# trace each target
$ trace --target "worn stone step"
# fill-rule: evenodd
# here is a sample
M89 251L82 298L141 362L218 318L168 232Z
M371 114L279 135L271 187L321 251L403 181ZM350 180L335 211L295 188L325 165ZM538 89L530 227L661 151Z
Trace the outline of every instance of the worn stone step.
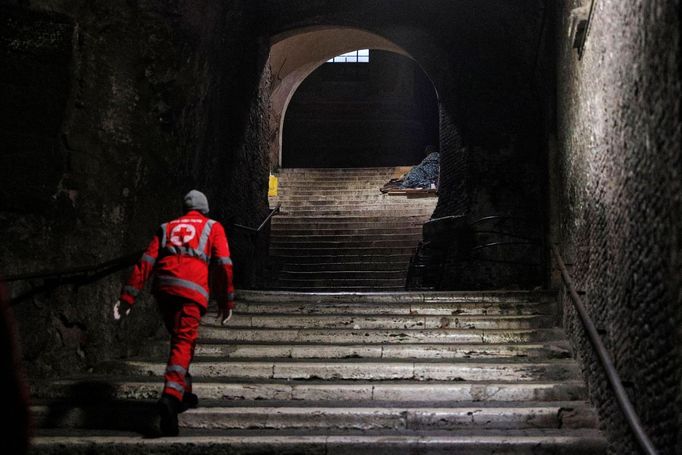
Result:
M407 217L424 217L429 218L433 212L433 208L415 207L402 207L398 208L386 207L372 207L354 206L350 205L348 206L332 206L328 208L310 208L282 207L280 216L313 217L346 217L366 215L372 217L394 216L398 213Z
M313 185L302 186L294 187L288 186L288 182L279 185L278 190L278 196L271 197L271 199L279 197L283 195L301 194L302 195L330 195L339 194L343 195L362 194L384 194L380 192L381 187L387 182L375 180L372 182L374 186L369 186L365 188L361 187L336 186L328 187L320 187Z
M311 235L307 240L304 235L299 237L289 236L277 235L270 239L270 245L280 248L354 248L382 247L385 248L393 245L398 249L416 247L421 239L420 235L383 235L361 236L329 236Z
M271 230L271 238L279 237L302 236L349 236L384 235L399 234L416 236L421 239L422 233L422 225L386 227L388 228L377 227L353 228L354 227L347 228L336 226L329 228L317 228L313 226L303 225L295 227L288 226L286 229L282 229L282 224Z
M525 363L505 363L498 361L482 363L475 363L467 360L458 362L451 360L440 362L400 360L402 361L356 359L308 361L298 360L285 360L267 361L234 359L221 361L212 359L195 361L190 368L194 379L204 378L229 377L236 380L245 378L263 380L275 379L294 380L320 379L325 380L355 380L374 381L397 380L434 381L484 381L493 378L499 382L554 381L579 379L578 365L573 361L561 361ZM133 361L135 360L106 362L99 365L94 370L102 374L162 377L166 368L166 362Z
M393 217L400 216L413 217L430 218L435 209L435 206L412 205L396 204L378 204L372 205L349 201L350 202L344 204L316 205L306 205L282 204L278 216L315 216L317 215L337 218L343 216L370 216Z
M237 429L286 430L298 429L337 430L400 430L420 431L476 429L480 430L558 428L566 429L595 428L598 423L596 413L587 403L580 401L564 402L454 403L448 407L436 402L421 403L417 406L406 406L401 402L388 402L382 406L369 406L363 402L265 402L259 401L236 403L226 407L224 402L207 402L202 400L200 408L189 410L178 417L181 429L233 430ZM152 424L156 411L153 401L128 401L122 400L93 405L56 402L31 407L31 412L37 426L43 428L82 428L136 431Z
M279 182L284 184L293 183L304 181L327 181L342 182L357 180L365 180L367 179L379 181L383 181L392 178L393 172L386 170L368 170L356 171L346 170L342 171L330 170L322 170L319 172L306 172L286 173L278 174Z
M377 228L385 226L417 225L422 226L429 218L422 215L398 215L394 213L385 213L380 215L364 213L359 214L344 216L293 216L285 214L280 214L273 218L272 222L273 226L280 225L313 226L332 228L342 226L351 226Z
M291 216L284 214L276 221L273 220L271 228L273 233L280 233L289 230L325 231L326 230L363 230L372 229L387 232L399 230L403 227L411 232L417 230L422 230L424 225L430 218L422 215L411 217L405 220L396 219L396 216L367 216L341 217L337 216L317 217L305 217Z
M355 210L351 208L340 208L331 207L327 209L318 208L314 209L305 208L301 209L296 208L282 210L279 215L280 220L285 221L288 219L293 219L299 222L309 223L322 222L328 223L338 221L357 221L368 223L368 227L395 226L407 226L422 225L431 219L431 215L433 215L433 210L420 208L398 208L384 207ZM392 220L388 217L399 217L405 216L405 220Z
M405 228L409 234L414 234L416 230L421 232L424 222L429 221L424 217L420 217L416 222L412 223L399 222L395 223L387 223L377 220L365 222L366 221L337 222L333 218L326 218L321 222L308 221L308 218L294 219L294 223L289 223L290 218L283 218L276 223L273 223L271 233L274 235L296 235L294 234L287 234L291 231L304 230L304 235L316 234L321 235L332 230L358 232L362 234L371 230L389 233L397 231L400 233L400 229Z
M354 212L361 214L365 212L377 211L378 212L395 210L401 213L408 212L414 212L415 214L432 212L436 204L428 203L424 203L420 200L399 201L394 200L390 200L385 203L359 203L355 201L348 201L338 200L333 204L324 204L316 205L300 203L290 203L282 204L281 211L282 214L292 211L321 211L326 213L331 210Z
M344 203L356 203L365 205L390 204L422 205L435 206L437 203L437 198L433 197L412 197L389 195L373 189L366 191L331 193L302 192L294 191L290 189L290 191L268 199L270 204L282 203L282 205L291 204L302 204L307 203L324 205L331 202Z
M298 292L325 292L342 291L373 292L377 291L396 292L406 289L404 283L394 286L388 285L371 285L347 284L341 285L332 283L330 284L318 284L306 285L306 283L290 285L292 284L282 284L276 281L266 283L266 289L279 290Z
M317 279L313 278L299 277L280 276L275 280L269 282L284 285L318 287L328 287L333 288L336 286L342 287L357 286L365 287L380 286L391 286L404 287L405 277L385 278L381 277L347 278L341 277L323 278Z
M561 339L563 334L557 329L507 329L501 330L491 329L487 330L475 329L422 329L418 330L404 329L387 330L383 329L268 329L246 328L230 328L203 326L200 331L200 339L204 341L241 342L268 342L329 343L371 344L392 343L467 343L530 343Z
M379 241L406 242L415 243L421 239L421 233L389 233L361 234L338 234L334 235L329 233L320 233L312 234L296 235L289 232L276 232L271 235L270 240L271 244L280 244L284 243L299 244L314 244L318 242L328 242L349 243L362 244L366 242L374 242Z
M289 175L310 174L314 175L319 174L330 174L335 173L343 175L357 173L384 173L387 175L392 175L397 172L400 173L404 173L412 167L410 166L374 166L372 167L346 167L324 168L282 168L277 175Z
M271 239L283 239L290 238L303 240L305 237L320 238L340 237L374 238L385 236L403 236L417 242L422 240L422 225L407 226L402 228L397 227L385 228L371 224L372 227L360 229L350 228L348 229L342 226L331 226L328 228L321 229L312 225L306 226L303 225L294 227L279 225L271 230Z
M554 302L556 298L556 291L539 290L535 291L519 290L462 291L418 291L378 293L370 292L365 293L345 292L313 293L303 293L280 291L237 290L237 300L241 302L272 302L283 303L287 302L332 304L337 303L441 303L446 305L461 303L498 303L507 304L531 302Z
M278 196L268 198L271 207L274 207L278 201L290 198L305 199L321 199L344 198L352 199L357 198L366 198L383 197L398 201L422 201L429 204L437 204L438 199L437 194L431 193L427 196L420 195L418 196L405 194L399 195L381 193L378 187L362 189L332 188L301 188L290 189L280 188L278 192Z
M321 280L358 280L367 279L377 281L398 279L404 281L407 274L407 269L406 264L399 270L370 270L358 271L348 267L344 270L325 270L326 267L318 267L318 271L299 271L295 272L284 270L280 270L278 276L278 280L303 280L317 282Z
M273 263L279 263L283 265L306 264L313 264L319 266L325 265L329 263L350 263L363 262L368 264L381 263L392 263L401 268L407 268L413 252L398 254L313 254L299 255L294 252L288 252L284 254L272 255L271 259Z
M280 181L295 180L303 178L316 179L338 179L340 180L367 176L377 178L386 178L401 172L390 166L385 168L318 168L314 170L308 169L297 171L287 169L275 175L279 177Z
M337 188L352 189L367 188L371 187L378 191L388 182L389 178L379 175L368 175L342 176L327 175L323 176L301 176L294 178L284 178L279 180L279 188L306 188L315 189L319 188L332 189Z
M413 254L417 245L410 247L400 246L393 248L389 246L348 246L308 247L305 245L290 247L283 247L276 245L271 245L270 250L270 254L274 256L287 256L291 257L316 255L323 256L344 256L353 255L376 256L397 255L404 255Z
M296 285L280 284L277 282L273 282L264 288L266 289L302 292L337 291L399 291L404 290L405 286L404 283L399 286L371 285L373 286L353 285L315 285L307 286L303 284Z
M230 329L243 328L272 328L276 329L291 328L332 328L337 329L350 328L355 330L366 329L436 329L451 328L474 329L515 329L548 328L553 327L555 317L550 315L462 315L434 316L414 314L408 315L365 315L343 314L308 315L294 314L264 314L239 312L234 314L229 325ZM221 327L213 322L213 318L205 318L203 323L205 327Z
M353 344L348 345L338 344L298 344L290 343L286 345L265 343L198 343L195 352L196 358L259 358L330 359L356 358L373 359L527 359L566 359L572 357L568 341L559 340L540 343L514 344L390 344L371 345ZM163 359L168 355L168 343L164 342L146 343L141 353L148 358Z
M587 400L586 389L583 380L570 380L539 382L503 382L489 381L473 382L451 381L430 382L416 381L384 381L376 382L358 381L270 380L264 381L241 379L236 381L221 377L220 381L206 382L198 379L194 382L193 391L203 400L286 400L341 401L348 400L374 402L395 401L409 402L414 401L454 402L459 401L566 401ZM85 402L100 396L109 399L158 399L162 386L159 378L152 377L102 380L92 376L80 379L62 380L31 384L31 396L39 400L62 400L68 398L75 398Z
M368 180L380 182L384 182L391 178L391 173L382 171L378 172L367 171L365 172L331 172L309 173L283 174L279 176L279 181L282 185L303 182L331 182L340 183L356 181L366 181Z
M390 177L394 173L390 171L377 169L375 170L370 169L358 171L346 170L341 171L329 169L330 170L320 170L320 172L305 172L285 173L279 174L279 181L286 183L302 181L336 181L341 182L362 179L367 179L382 180Z
M123 453L133 455L213 455L229 453L236 455L258 454L341 455L355 455L366 453L377 455L402 453L419 454L441 454L464 453L471 455L508 454L559 455L590 454L606 454L606 442L599 432L583 429L550 432L537 430L531 432L525 431L517 435L505 434L492 435L486 434L470 435L454 434L426 435L422 434L402 435L387 434L379 435L289 435L279 432L275 435L263 435L255 431L249 435L241 434L232 436L221 434L204 436L198 435L182 436L174 438L143 438L138 435L124 436L105 435L41 436L34 438L31 454L70 455L92 454L92 448L97 447L97 454L106 455Z
M394 278L388 279L384 278L378 279L367 279L353 278L349 279L337 278L322 279L318 280L310 279L299 279L283 277L279 277L268 282L272 289L290 290L303 289L308 292L331 290L355 290L359 291L366 290L386 290L386 288L397 290L404 290L406 278Z
M420 239L417 237L408 236L410 237L399 237L394 240L381 237L379 238L367 238L355 240L348 240L331 237L327 239L312 239L307 241L300 239L292 241L288 239L276 238L272 239L270 246L271 251L276 251L290 249L308 249L319 250L324 249L347 250L356 251L360 249L370 248L383 249L390 251L403 251L411 248L416 249Z
M302 176L296 177L284 176L279 179L280 184L280 188L301 181L312 181L316 182L321 181L332 181L336 183L343 183L344 179L340 179L333 175L327 175L313 178L311 176L303 178ZM371 175L363 174L353 176L353 181L357 180L370 181L378 183L380 187L386 184L392 177L387 177L386 174Z
M356 277L348 278L341 276L322 278L299 276L293 276L284 275L270 281L271 283L279 285L318 287L328 287L333 288L336 286L342 287L357 286L369 287L376 286L396 286L402 289L405 285L405 276L401 276L385 277L380 274L374 276Z
M325 211L333 209L342 210L353 210L358 212L388 210L421 212L432 211L436 206L433 200L427 199L411 199L407 200L399 199L390 199L370 202L354 199L356 198L337 198L332 201L321 200L316 202L310 200L302 201L282 201L281 205L281 209L283 213L293 210L318 210Z
M352 271L356 272L365 271L393 271L406 273L408 268L408 261L403 260L402 256L400 261L382 262L324 262L324 269L326 272L341 271ZM280 273L313 272L317 272L321 270L320 263L305 264L293 263L287 262L281 265L279 269Z
M292 194L303 190L314 191L328 191L332 192L343 191L348 191L368 193L376 193L381 194L380 190L386 181L379 179L354 179L349 181L302 180L298 181L285 182L280 184L278 191L281 190L283 194Z
M410 204L430 206L434 206L438 203L436 198L414 198L400 197L372 191L371 193L361 192L339 194L335 193L319 194L311 193L307 194L297 193L281 194L280 196L268 198L271 204L283 203L281 205L294 204L300 204L323 205L335 203L347 204L348 203L354 203L371 205L382 204L394 204L398 205L405 204L410 205Z
M358 175L345 177L327 176L317 177L307 176L303 176L296 178L287 178L279 180L279 189L308 189L312 190L319 189L327 189L331 190L336 189L361 190L370 190L380 192L381 187L387 183L386 177L371 175Z
M311 314L362 315L400 315L445 316L518 315L552 315L556 309L556 303L525 301L505 302L399 302L395 303L373 302L315 302L297 301L279 302L275 301L265 302L251 302L247 300L238 300L236 314L245 313L263 313L307 315Z
M368 200L364 198L334 198L336 199L316 200L305 199L299 200L279 200L283 212L300 209L309 210L356 207L357 211L381 209L407 210L414 209L424 209L433 210L436 204L429 202L425 203L421 200L380 199L372 200Z
M339 184L344 184L350 182L365 182L369 181L384 184L391 178L391 173L381 172L345 172L341 173L335 172L327 172L314 174L310 173L284 174L279 176L279 184L282 186L288 186L293 184L310 182L315 183L319 183L331 182Z
M362 223L338 223L328 220L324 223L314 223L298 222L290 224L280 222L272 225L271 231L271 235L275 236L298 235L325 235L329 234L344 235L387 234L401 234L420 235L423 230L423 220L413 224L400 223L394 224L386 224L378 222Z
M387 177L400 176L411 169L411 166L388 166L386 167L330 168L286 168L280 169L276 175L282 178L290 177L294 177L302 175L319 175L323 176L336 175L344 176L348 175L367 174Z

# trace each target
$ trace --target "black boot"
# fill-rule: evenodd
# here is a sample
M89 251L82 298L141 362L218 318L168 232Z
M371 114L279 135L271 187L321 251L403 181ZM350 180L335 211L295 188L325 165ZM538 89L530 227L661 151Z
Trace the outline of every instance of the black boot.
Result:
M176 436L179 434L178 421L178 412L181 407L180 401L176 398L164 393L157 403L157 407L160 418L160 428L162 436Z
M183 394L183 398L179 412L180 414L188 409L193 409L198 407L198 396L195 394L190 392L186 392Z

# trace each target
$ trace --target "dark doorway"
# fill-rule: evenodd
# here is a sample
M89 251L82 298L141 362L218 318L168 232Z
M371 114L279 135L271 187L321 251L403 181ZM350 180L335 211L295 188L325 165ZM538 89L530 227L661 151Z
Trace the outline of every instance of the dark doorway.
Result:
M287 110L284 123L282 167L373 167L413 165L424 159L426 146L438 147L438 100L433 85L421 68L411 59L394 53L371 50L368 61L329 62L322 65L303 82L295 94Z

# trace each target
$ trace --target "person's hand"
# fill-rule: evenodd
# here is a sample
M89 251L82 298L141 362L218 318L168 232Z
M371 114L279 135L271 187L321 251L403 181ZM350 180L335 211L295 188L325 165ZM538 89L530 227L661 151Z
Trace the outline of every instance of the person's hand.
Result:
M117 300L113 307L113 314L114 320L118 321L130 314L132 307L128 303Z
M228 308L227 305L219 305L218 312L218 319L221 323L221 325L225 325L231 319L232 315L232 309Z

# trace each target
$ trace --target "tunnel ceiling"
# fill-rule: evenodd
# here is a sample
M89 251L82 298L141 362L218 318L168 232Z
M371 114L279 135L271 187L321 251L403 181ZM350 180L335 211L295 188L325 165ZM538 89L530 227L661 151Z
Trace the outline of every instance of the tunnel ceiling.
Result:
M425 32L442 48L468 62L481 63L490 68L505 68L511 73L530 73L535 63L545 8L545 0L490 1L456 0L379 0L375 1L359 0L260 0L258 4L262 35L271 37L294 32L302 27L335 25L361 28L378 33L390 39L397 37L408 30L420 30ZM410 48L406 50L414 55Z
M369 1L365 0L304 0L261 0L253 6L259 9L260 36L274 44L316 27L346 27L363 30L377 35L395 44L416 60L433 82L441 100L446 99L463 133L484 141L493 127L499 132L499 138L527 127L537 121L532 111L539 104L534 101L533 76L536 69L547 9L544 0L491 1L455 0L432 0L428 1L396 0Z

